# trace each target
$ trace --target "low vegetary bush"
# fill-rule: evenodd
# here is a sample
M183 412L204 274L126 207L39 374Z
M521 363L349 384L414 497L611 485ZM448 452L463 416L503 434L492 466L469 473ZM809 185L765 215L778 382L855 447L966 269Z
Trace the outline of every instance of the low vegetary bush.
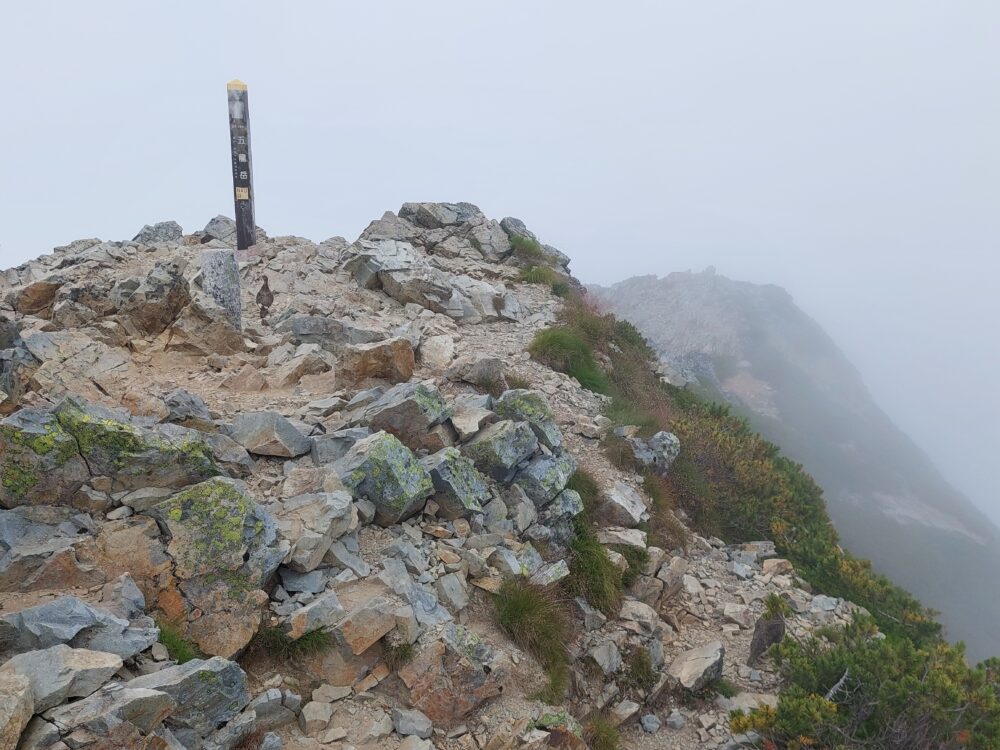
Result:
M643 690L648 690L655 686L659 677L652 664L652 660L648 650L642 646L631 651L626 657L623 681L628 685Z
M402 640L391 638L387 636L382 640L383 652L383 658L390 671L395 671L412 660L415 655L416 651L415 645Z
M524 261L535 263L544 260L544 252L539 242L528 237L515 235L510 238L510 243L513 249L513 254L518 258Z
M584 387L597 392L606 393L610 386L609 381L597 365L591 350L583 338L570 329L558 327L544 330L537 333L529 348L529 352L538 360L577 379Z
M879 637L873 620L861 616L845 628L834 644L813 636L801 642L789 638L772 648L771 654L787 684L779 696L777 709L757 709L748 714L734 713L730 721L734 731L756 730L778 747L793 749L809 747L867 747L891 750L932 750L956 748L993 749L1000 747L1000 660L990 660L972 669L965 662L964 649L941 642L920 647L904 637Z
M589 513L593 511L599 501L600 491L597 482L590 473L583 469L578 468L568 481L566 488L576 491L580 495L584 505L585 510Z

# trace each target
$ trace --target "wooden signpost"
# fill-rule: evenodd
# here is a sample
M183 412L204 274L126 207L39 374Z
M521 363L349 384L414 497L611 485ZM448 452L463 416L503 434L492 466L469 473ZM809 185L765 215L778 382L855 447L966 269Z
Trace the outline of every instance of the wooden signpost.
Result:
M227 85L235 211L235 219L237 230L237 250L243 250L256 243L250 136L247 85L241 81L233 79Z

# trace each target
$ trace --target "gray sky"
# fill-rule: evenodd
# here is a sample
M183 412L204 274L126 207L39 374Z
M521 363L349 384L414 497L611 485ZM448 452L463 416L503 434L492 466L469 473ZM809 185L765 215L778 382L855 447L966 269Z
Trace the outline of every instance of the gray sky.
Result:
M994 467L1000 442L1000 354L998 346L1000 247L1000 3L956 0L653 2L256 2L34 2L4 4L0 34L0 266L10 266L78 237L129 238L146 222L174 218L193 231L217 213L232 214L224 83L237 76L250 84L258 223L273 234L354 237L369 220L407 200L469 200L494 216L517 215L549 242L569 253L582 280L609 283L629 275L715 266L734 278L783 284L842 344L888 412L925 447L953 482L1000 519Z

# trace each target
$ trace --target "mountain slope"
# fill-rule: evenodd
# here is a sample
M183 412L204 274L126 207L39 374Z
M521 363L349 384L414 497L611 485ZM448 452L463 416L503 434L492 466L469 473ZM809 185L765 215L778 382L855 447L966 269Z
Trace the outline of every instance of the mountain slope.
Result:
M997 528L941 476L927 456L883 414L866 389L860 375L821 327L797 307L789 294L778 287L736 282L709 271L702 273L674 273L661 280L654 276L636 277L608 287L590 287L589 291L614 313L632 322L650 341L663 361L663 372L673 383L688 383L712 396L723 398L751 420L752 425L807 468L824 488L829 510L848 549L873 560L878 568L941 612L951 638L965 640L974 659L994 653L999 641L992 625L1000 614L1000 588L991 572L1000 564Z

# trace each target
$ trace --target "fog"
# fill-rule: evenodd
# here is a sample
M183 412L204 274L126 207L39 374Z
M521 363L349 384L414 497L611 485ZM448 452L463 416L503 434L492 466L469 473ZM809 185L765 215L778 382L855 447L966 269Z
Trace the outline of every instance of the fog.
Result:
M273 234L353 237L373 218L407 200L472 201L492 216L518 215L543 238L568 253L581 280L608 283L633 275L716 266L726 276L783 285L834 337L859 367L880 405L922 445L950 480L999 520L1000 502L992 469L1000 443L1000 352L998 346L1000 246L1000 5L994 2L671 2L257 2L4 3L0 29L0 266L9 267L78 237L130 238L144 223L175 218L190 232L218 213L232 214L224 83L237 76L249 84L258 223Z

